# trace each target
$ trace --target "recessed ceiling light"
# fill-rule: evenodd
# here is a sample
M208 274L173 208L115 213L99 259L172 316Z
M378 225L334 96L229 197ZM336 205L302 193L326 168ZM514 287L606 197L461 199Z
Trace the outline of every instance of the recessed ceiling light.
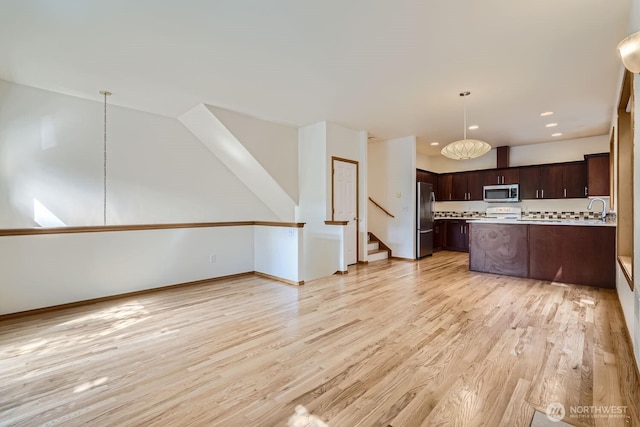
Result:
M549 123L544 126L548 128L552 127L555 127L559 124L555 123Z
M440 144L439 142L431 142L430 145L432 146L436 146Z
M473 126L469 126L468 129L470 130L474 130L479 128L479 126L477 125L471 125Z
M550 136L555 137L562 136L562 133L554 133Z
M553 115L554 113L550 111L546 111L548 112L544 112L539 115L542 117L544 117Z

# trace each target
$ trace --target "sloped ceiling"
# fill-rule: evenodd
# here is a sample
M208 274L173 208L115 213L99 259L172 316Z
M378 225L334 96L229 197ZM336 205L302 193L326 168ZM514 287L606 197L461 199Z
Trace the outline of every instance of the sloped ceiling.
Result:
M203 102L276 122L302 126L324 120L367 131L378 139L417 135L421 151L433 155L440 150L427 144L437 140L443 144L462 137L462 102L457 93L466 90L473 92L467 101L469 123L481 126L468 136L488 140L493 146L525 144L608 133L621 67L615 46L626 35L630 0L538 0L534 1L474 0L326 0L320 1L170 0L3 0L0 4L0 79L98 100L100 88L111 91L113 104L176 117ZM549 118L539 117L544 110L556 112ZM559 125L552 129L544 126L552 121ZM562 137L550 137L553 132L562 132Z

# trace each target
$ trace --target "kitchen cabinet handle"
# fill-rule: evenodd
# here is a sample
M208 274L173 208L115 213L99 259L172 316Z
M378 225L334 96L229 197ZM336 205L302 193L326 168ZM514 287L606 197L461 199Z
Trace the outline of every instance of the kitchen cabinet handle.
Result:
M536 199L539 198L539 191L540 190L536 189Z
M541 198L544 199L544 189L542 189L541 192Z
M564 192L564 198L568 197L567 196L567 190L565 187Z
M588 196L588 188L586 185L584 188L584 195L587 196Z
M504 184L505 182L504 176L500 177L502 178L502 182L500 183Z
M501 184L501 176L498 176L498 180L497 184Z

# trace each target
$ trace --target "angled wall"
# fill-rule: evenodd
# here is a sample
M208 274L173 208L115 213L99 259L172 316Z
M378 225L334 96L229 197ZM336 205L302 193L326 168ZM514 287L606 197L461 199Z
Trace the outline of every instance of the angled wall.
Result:
M101 225L103 208L103 103L28 87L0 80L0 228L40 227L34 218L38 209L68 226ZM277 216L198 140L175 119L110 105L108 111L108 224L130 224L254 220L278 220ZM117 99L118 93L110 98Z
M271 122L221 108L208 105L206 106L244 146L251 154L285 191L294 202L298 203L298 128Z
M296 203L262 165L258 161L236 136L223 124L206 105L200 104L179 117L180 122L196 136L244 185L273 212L280 221L292 221L295 216Z

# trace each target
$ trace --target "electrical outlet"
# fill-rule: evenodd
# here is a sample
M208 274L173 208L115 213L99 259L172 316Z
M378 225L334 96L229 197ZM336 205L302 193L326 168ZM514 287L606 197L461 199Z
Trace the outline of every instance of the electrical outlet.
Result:
M216 261L216 254L211 254L209 260L210 263L215 263Z

